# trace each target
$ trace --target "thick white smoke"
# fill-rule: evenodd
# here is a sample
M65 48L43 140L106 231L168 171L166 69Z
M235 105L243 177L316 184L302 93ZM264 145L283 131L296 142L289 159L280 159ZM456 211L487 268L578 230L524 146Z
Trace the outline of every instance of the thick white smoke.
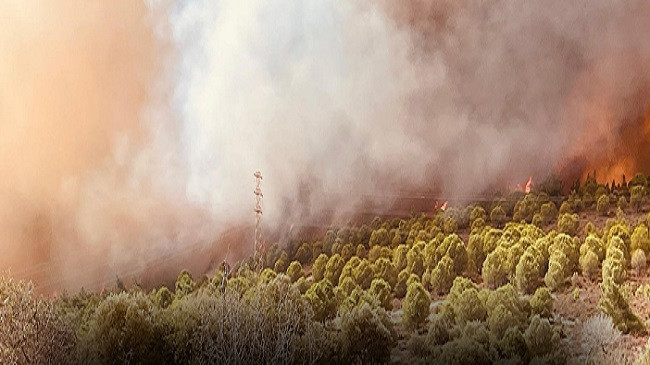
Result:
M648 134L623 133L626 128L637 131L645 120L650 78L650 37L650 9L646 2L566 1L527 2L491 1L365 1L311 0L225 1L121 1L94 3L78 0L47 6L36 0L11 0L0 11L0 122L0 262L23 275L43 279L46 288L109 285L115 275L139 277L150 271L156 278L189 265L200 273L212 258L219 261L228 250L212 243L232 226L253 224L253 171L262 171L265 220L270 228L302 221L325 210L350 211L363 194L391 194L401 190L435 191L450 197L462 197L494 187L510 187L532 175L538 180L557 169L576 164L579 174L594 166L629 168L649 167L637 160L619 159L619 146L647 146ZM236 240L240 256L253 246L246 240ZM625 150L636 154L649 149L637 147Z

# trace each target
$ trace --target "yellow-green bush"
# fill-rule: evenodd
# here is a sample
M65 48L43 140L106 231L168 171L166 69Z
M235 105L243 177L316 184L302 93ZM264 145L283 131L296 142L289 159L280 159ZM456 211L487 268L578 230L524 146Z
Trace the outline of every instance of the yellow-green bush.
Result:
M409 250L408 246L404 245L399 245L393 252L393 263L398 271L400 271L404 270L407 266L408 262L407 261L407 257Z
M549 290L545 287L541 287L536 290L534 294L530 300L531 313L534 315L538 315L542 317L549 318L552 316L553 308L553 299Z
M415 281L408 284L406 296L402 304L403 315L402 318L402 322L407 329L415 330L421 327L426 321L429 314L430 299L429 294L422 285L420 282Z
M547 318L543 318L538 315L534 315L531 319L527 329L524 333L524 338L528 348L529 353L535 356L541 356L549 354L555 350L560 339L559 335L553 328Z
M592 251L593 250L588 249L581 255L579 264L582 272L584 276L592 280L598 277L599 270L599 260L597 254Z
M337 285L339 281L339 278L343 269L345 262L339 254L334 254L328 261L325 270L325 279L329 280L333 285Z
M286 273L287 275L293 283L297 282L300 278L304 277L304 272L301 263L297 261L293 261L289 266L287 269Z
M650 253L650 238L647 226L642 223L635 227L633 232L630 237L630 251L633 252L634 250L641 249L647 254Z
M399 272L396 284L393 289L395 296L395 297L400 299L405 297L407 288L407 281L409 280L410 274L407 270L403 270Z
M507 262L508 251L502 247L497 247L494 251L488 254L484 262L482 269L483 280L489 288L496 288L505 284L508 282L508 278L509 268Z
M620 288L611 278L606 277L601 284L601 297L598 304L599 308L606 314L611 317L614 324L622 333L641 333L645 332L645 326L641 320L631 309L627 301L621 292Z
M398 274L397 270L395 266L392 262L385 258L380 258L374 263L373 268L375 278L380 278L384 280L389 284L391 288L394 288L397 282L397 278Z
M524 293L530 293L536 289L542 283L542 269L541 265L543 258L537 247L533 246L529 246L519 260L515 270L515 284L518 290Z
M319 321L324 321L332 318L336 315L337 309L337 304L334 291L334 287L330 281L325 279L312 285L307 291L304 296L310 304L313 311L314 320Z
M627 277L624 264L624 256L622 252L618 248L614 247L610 247L607 251L607 255L602 267L602 275L603 281L610 280L616 284L622 284Z
M389 246L390 243L388 231L386 229L382 228L372 232L372 233L369 240L369 244L371 248L377 246Z
M324 278L327 262L328 264L328 256L325 254L320 254L316 259L313 264L312 267L312 275L314 282L318 282L322 280Z
M548 269L544 277L544 281L547 287L551 290L556 290L565 284L567 277L567 267L570 266L570 261L562 250L558 249L554 249L551 253L549 260L549 264Z
M497 205L491 210L490 215L490 222L497 227L502 227L506 220L506 213L502 206L501 205Z
M372 307L368 302L363 302L343 315L341 319L341 332L343 348L342 348L345 358L344 363L387 363L390 359L391 350L396 344L397 338L397 334L386 312L381 308Z
M392 310L392 305L391 301L392 297L392 290L390 285L384 280L380 278L375 278L377 279L373 279L370 287L367 293L375 302L379 306L387 310Z
M638 273L642 272L646 268L647 264L646 257L644 250L640 249L636 249L636 250L632 252L631 259L631 267Z
M573 236L577 234L579 226L579 220L577 214L572 214L566 213L559 216L558 221L557 227L559 232L567 234Z
M455 267L453 260L447 255L445 255L431 272L430 278L431 282L431 287L435 293L440 294L444 294L448 292L452 285L456 275L454 267Z
M597 201L597 212L602 216L606 216L609 214L610 208L610 200L608 195L604 194L599 197Z

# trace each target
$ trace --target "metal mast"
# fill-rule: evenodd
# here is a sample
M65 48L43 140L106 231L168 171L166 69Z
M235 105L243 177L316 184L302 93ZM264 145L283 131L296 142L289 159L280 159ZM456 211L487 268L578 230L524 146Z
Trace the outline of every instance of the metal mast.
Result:
M257 262L258 268L262 268L262 254L264 249L263 245L262 226L261 227L262 219L262 201L263 195L261 189L262 176L259 170L254 173L256 180L256 187L254 191L256 198L256 204L254 210L256 214L255 239L254 245L255 253L255 258Z

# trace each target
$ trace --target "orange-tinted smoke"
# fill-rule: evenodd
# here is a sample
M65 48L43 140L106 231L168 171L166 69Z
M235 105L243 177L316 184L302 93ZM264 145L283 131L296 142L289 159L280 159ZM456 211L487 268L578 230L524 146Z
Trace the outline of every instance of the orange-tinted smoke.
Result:
M146 139L140 121L143 106L148 102L150 91L160 65L156 53L159 48L158 41L151 26L146 3L138 0L95 1L77 0L61 1L7 0L0 8L0 268L20 272L50 259L60 226L75 226L68 215L78 202L79 188L84 178L110 157L112 147L118 138ZM46 278L52 272L40 272Z

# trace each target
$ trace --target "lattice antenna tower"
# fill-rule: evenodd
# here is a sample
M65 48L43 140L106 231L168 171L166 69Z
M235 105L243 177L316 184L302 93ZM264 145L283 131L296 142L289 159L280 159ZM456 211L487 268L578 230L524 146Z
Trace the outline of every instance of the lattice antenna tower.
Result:
M255 171L254 176L256 179L256 187L254 191L256 198L256 203L254 211L256 215L255 238L254 246L255 251L255 255L258 267L261 269L262 260L262 256L264 248L263 238L262 231L262 202L263 194L261 190L262 175L261 175L260 171Z

